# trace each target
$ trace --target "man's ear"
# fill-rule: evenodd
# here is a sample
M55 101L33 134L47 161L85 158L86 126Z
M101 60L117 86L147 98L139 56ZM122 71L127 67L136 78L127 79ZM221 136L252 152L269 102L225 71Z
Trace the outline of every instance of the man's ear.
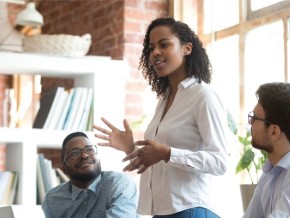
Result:
M191 54L192 50L192 43L188 42L189 43L184 44L184 54L185 56Z
M276 140L280 137L281 131L280 127L278 125L272 124L271 123L269 130L272 138Z

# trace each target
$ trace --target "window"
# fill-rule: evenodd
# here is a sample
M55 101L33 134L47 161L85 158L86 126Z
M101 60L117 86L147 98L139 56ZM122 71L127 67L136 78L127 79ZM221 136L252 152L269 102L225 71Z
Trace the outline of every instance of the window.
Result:
M217 31L234 25L238 24L239 20L239 13L238 1L234 0L220 0L216 1L212 0L204 0L204 33L208 34L209 33L213 31Z
M195 12L196 26L192 26L199 36L207 50L213 65L213 79L212 83L223 99L230 112L241 127L247 125L246 121L248 112L255 106L256 102L255 92L259 85L263 83L275 81L281 81L288 82L289 78L289 71L287 62L290 60L287 46L289 43L289 31L290 1L276 0L202 0L198 1L194 0L173 1L176 5L180 2L190 1L193 6L192 8ZM189 15L184 15L178 17L187 17L187 22ZM183 12L189 11L187 7ZM182 13L180 9L178 13Z
M269 82L280 81L285 81L284 75L285 69L284 59L283 36L283 23L279 19L279 21L272 23L260 26L249 31L246 36L245 41L245 72L244 79L245 83L244 85L245 107L246 111L251 111L256 103L257 100L254 94L260 84Z

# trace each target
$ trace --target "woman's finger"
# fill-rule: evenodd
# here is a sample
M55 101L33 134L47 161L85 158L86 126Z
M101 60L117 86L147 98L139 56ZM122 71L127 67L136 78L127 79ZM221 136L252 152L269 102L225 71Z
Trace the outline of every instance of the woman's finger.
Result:
M142 166L139 170L138 168L137 174L141 174L146 171L147 168L148 170L148 166L142 165Z
M118 129L116 127L107 120L105 118L101 117L101 120L112 130Z
M101 127L94 125L93 124L93 128L105 134L107 134L109 131Z
M139 153L140 153L140 149L137 150L128 155L124 158L121 160L124 162L128 160L131 160L137 157L138 157Z
M135 158L135 159L128 164L128 165L123 168L124 173L126 171L132 171L138 169L143 166L144 166L142 163L141 159L137 158Z
M95 137L103 140L107 140L108 142L109 138L107 135L96 134L94 134Z
M135 141L134 144L135 145L141 146L150 144L148 142L143 140L138 140L140 141Z

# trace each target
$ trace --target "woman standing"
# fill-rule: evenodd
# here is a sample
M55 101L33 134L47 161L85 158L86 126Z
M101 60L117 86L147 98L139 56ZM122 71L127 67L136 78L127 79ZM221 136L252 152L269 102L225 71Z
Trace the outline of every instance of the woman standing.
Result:
M95 134L96 137L108 141L98 144L102 146L110 146L119 150L126 152L127 156L123 161L130 160L124 171L138 170L141 174L138 213L146 215L151 215L155 218L185 218L189 217L208 218L215 218L220 217L217 207L219 200L214 194L219 188L216 181L218 176L226 173L228 156L226 135L227 127L226 111L219 97L208 84L211 80L211 66L210 61L198 37L187 25L172 18L159 18L152 21L147 30L144 40L142 54L140 60L140 67L145 78L159 99L154 116L145 133L144 140L134 142L132 132L126 119L124 121L125 131L121 131L104 118L101 119L110 129L110 131L94 124L94 128L103 134Z

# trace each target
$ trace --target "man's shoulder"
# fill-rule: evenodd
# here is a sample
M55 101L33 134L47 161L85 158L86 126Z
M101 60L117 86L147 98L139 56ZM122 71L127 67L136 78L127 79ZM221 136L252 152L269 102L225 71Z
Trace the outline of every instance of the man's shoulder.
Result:
M129 183L133 182L132 178L128 174L120 172L112 171L102 171L102 178L103 180L118 181L118 182L122 181L128 183Z
M130 178L130 176L128 174L120 172L114 171L102 171L103 176L107 178Z
M47 195L52 195L56 193L59 194L61 192L66 191L68 190L70 185L69 182L66 182L62 183L59 185L51 189L47 192Z

